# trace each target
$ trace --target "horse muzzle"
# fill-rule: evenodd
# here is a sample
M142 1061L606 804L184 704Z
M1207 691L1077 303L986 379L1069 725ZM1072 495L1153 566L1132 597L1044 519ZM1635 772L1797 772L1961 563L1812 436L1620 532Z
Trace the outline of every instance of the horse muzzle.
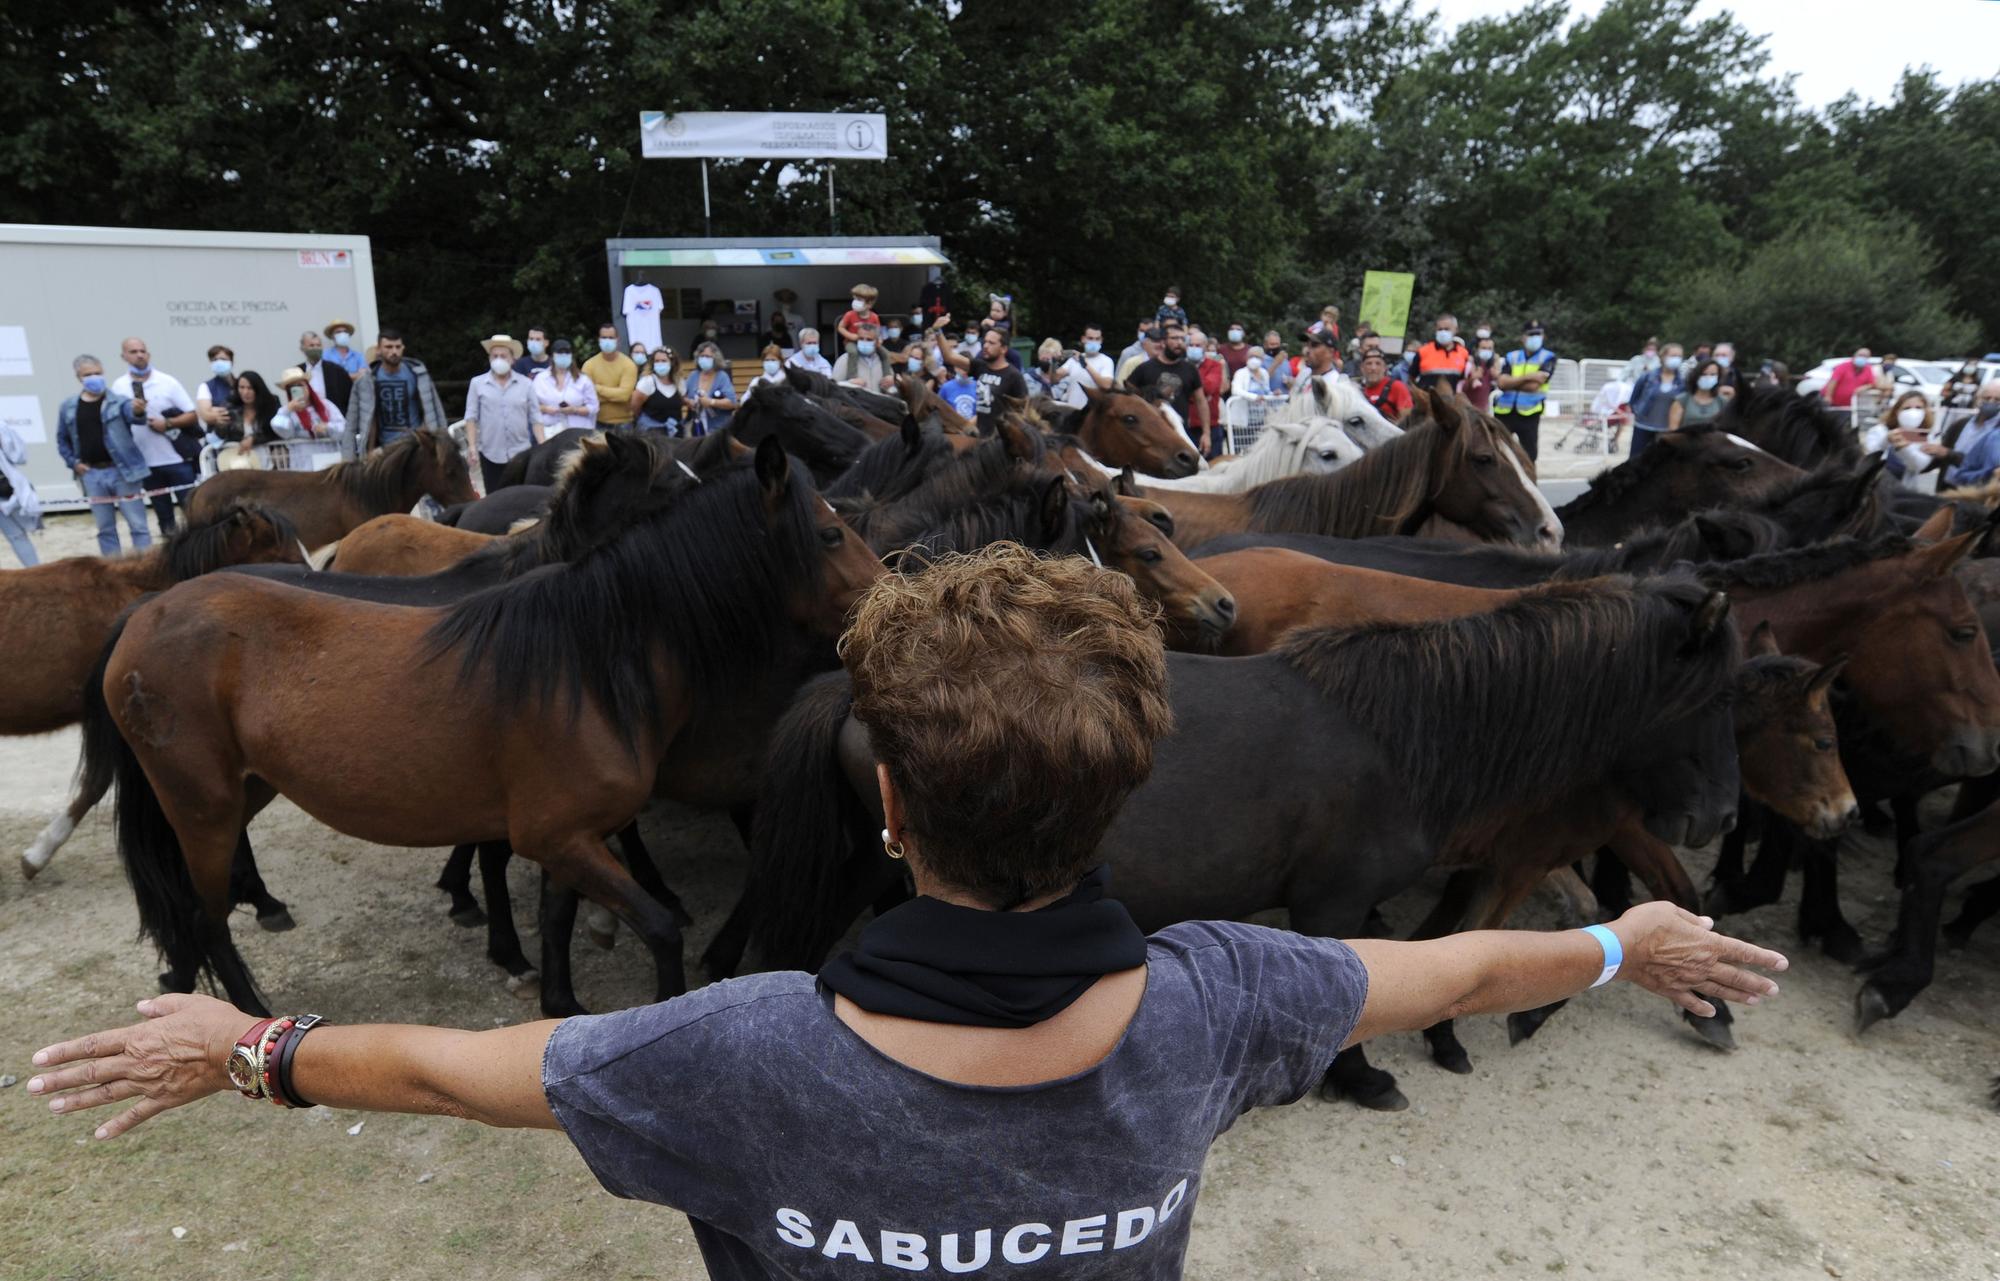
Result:
M1218 642L1233 626L1237 617L1237 606L1231 594L1217 587L1203 592L1194 597L1189 607L1189 621L1199 629L1202 640L1209 645Z
M1954 731L1932 756L1933 768L1948 777L1967 778L1986 775L2000 767L2000 728L1965 726Z

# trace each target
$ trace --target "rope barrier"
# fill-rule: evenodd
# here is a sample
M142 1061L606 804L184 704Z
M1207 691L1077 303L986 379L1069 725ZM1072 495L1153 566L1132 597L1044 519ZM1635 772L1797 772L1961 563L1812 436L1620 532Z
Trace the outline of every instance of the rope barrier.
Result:
M157 489L144 489L131 494L115 496L88 496L81 500L88 505L106 505L132 501L139 501L157 496L173 494L197 487L206 478L200 478L193 482Z

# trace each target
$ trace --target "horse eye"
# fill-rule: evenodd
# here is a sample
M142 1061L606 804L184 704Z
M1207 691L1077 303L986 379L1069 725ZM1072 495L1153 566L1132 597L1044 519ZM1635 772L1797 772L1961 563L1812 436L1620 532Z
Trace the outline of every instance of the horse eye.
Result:
M839 526L826 526L820 530L820 539L827 547L838 547L844 540L844 529Z
M1332 450L1324 450L1319 452L1319 456L1322 460L1331 461L1336 460L1338 456L1337 452Z
M1152 548L1144 548L1138 554L1138 559L1145 563L1156 563L1162 560L1161 552Z
M1813 745L1816 751L1823 753L1834 751L1835 746L1834 739L1823 737L1815 739Z
M1747 456L1726 461L1723 465L1729 470L1737 472L1745 472L1751 469L1753 465L1753 460Z
M1495 461L1495 455L1489 452L1484 452L1473 455L1473 461L1477 466L1484 467L1489 467L1493 465Z
M1953 628L1950 633L1950 637L1954 642L1962 644L1969 643L1975 639L1978 634L1978 628L1974 626Z
M1135 414L1126 413L1123 417L1123 421L1127 426L1136 426L1138 421Z
M1361 427L1364 423L1364 418L1357 414L1350 417L1347 421L1347 425L1351 427Z

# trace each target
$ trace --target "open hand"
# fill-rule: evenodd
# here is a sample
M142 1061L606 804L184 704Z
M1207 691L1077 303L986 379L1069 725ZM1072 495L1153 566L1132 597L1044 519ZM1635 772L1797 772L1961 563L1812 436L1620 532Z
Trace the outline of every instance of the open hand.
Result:
M31 1061L41 1072L26 1083L29 1094L50 1097L50 1111L63 1114L131 1099L139 1102L105 1121L95 1132L98 1139L114 1138L158 1114L230 1087L226 1062L235 1042L258 1021L223 1001L202 995L166 994L137 1003L145 1021L128 1027L99 1032L38 1050Z
M1712 1017L1717 1011L1705 996L1752 1005L1779 992L1777 983L1743 966L1783 973L1789 963L1783 955L1713 931L1713 918L1698 916L1668 902L1656 901L1634 907L1609 925L1624 947L1624 959L1617 976L1664 996L1683 1009L1700 1017Z

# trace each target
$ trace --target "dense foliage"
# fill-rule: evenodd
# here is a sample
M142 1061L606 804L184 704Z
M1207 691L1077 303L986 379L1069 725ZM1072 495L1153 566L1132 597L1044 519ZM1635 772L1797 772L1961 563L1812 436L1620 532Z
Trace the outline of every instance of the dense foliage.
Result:
M2000 312L2000 77L1954 90L1911 72L1890 101L1803 111L1754 38L1727 16L1696 19L1693 0L1612 0L1596 17L1572 22L1558 0L1449 32L1401 0L1108 0L1063 11L974 0L719 0L678 13L638 0L154 0L76 0L0 9L0 106L15 126L0 136L0 220L365 233L375 241L382 314L434 353L469 349L472 336L537 320L580 330L602 311L605 237L702 234L697 166L638 159L639 109L881 110L891 119L892 161L839 168L842 234L941 234L966 286L1013 289L1035 334L1102 317L1117 333L1173 279L1208 320L1305 318L1327 300L1353 306L1367 268L1416 271L1418 329L1440 304L1511 327L1535 314L1565 349L1621 353L1650 331L1721 337L1798 362L1860 343L1931 356L1991 344ZM825 172L814 163L716 162L711 169L717 234L778 235L826 230Z

